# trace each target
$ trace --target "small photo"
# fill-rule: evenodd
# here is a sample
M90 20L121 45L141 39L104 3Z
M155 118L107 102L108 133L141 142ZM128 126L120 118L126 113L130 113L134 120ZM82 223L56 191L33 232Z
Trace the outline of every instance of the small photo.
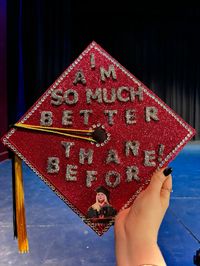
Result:
M104 187L105 186L101 186L96 189L96 202L91 206L89 208L87 212L87 219L88 219L92 222L102 223L106 223L109 222L114 219L114 218L117 213L116 209L111 205L109 201L110 199L110 194L109 190Z

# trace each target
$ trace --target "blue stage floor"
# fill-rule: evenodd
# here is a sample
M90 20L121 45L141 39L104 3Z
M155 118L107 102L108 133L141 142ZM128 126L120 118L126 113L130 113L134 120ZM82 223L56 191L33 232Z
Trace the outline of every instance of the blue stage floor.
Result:
M113 227L103 236L99 237L87 226L81 221L79 217L75 214L25 165L23 165L27 222L30 250L30 254L18 254L17 241L13 241L12 216L12 197L11 174L11 161L7 160L0 163L0 266L14 265L17 266L38 266L42 265L49 266L77 266L81 265L90 266L115 266L114 242ZM191 143L186 146L171 164L173 168L173 191L169 210L168 210L160 230L159 237L159 244L166 260L168 266L189 266L193 265L193 256L196 250L200 248L200 244L191 236L190 229L199 240L200 238L200 213L199 209L200 203L200 143L195 144Z

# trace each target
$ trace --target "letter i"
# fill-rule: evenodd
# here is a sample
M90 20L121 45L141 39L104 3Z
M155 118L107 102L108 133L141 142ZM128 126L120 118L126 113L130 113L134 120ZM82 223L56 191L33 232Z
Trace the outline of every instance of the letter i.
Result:
M91 69L95 69L95 58L93 52L90 56Z

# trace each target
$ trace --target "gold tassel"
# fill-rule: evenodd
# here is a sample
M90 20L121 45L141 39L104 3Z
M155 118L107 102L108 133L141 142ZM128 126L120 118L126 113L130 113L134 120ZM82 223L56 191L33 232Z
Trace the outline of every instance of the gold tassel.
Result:
M22 161L19 157L15 155L14 157L15 177L15 183L16 211L16 220L17 232L18 244L18 248L20 253L25 253L29 252L29 248L27 235L26 224L25 210L24 201L23 179L22 172Z

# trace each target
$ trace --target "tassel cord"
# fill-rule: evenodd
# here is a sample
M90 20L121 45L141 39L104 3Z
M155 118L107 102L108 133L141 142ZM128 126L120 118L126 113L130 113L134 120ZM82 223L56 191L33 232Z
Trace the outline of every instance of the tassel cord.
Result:
M16 207L16 218L17 232L18 244L18 248L20 253L27 253L29 250L29 248L27 236L26 223L25 211L24 200L23 179L22 174L22 160L17 156L15 156L15 163L14 161L15 167L15 187Z
M92 138L90 138L78 135L73 134L72 131L73 133L75 129L71 130L71 134L64 133L62 132L58 132L61 130L66 131L66 129L52 128L50 128L50 129L46 127L34 126L23 124L18 123L13 126L17 128L22 128L26 129L31 130L42 132L50 133L59 135L64 136L80 139L86 140L92 142L97 142ZM84 133L89 134L93 132L94 131L86 130L76 130L79 132L83 134Z

